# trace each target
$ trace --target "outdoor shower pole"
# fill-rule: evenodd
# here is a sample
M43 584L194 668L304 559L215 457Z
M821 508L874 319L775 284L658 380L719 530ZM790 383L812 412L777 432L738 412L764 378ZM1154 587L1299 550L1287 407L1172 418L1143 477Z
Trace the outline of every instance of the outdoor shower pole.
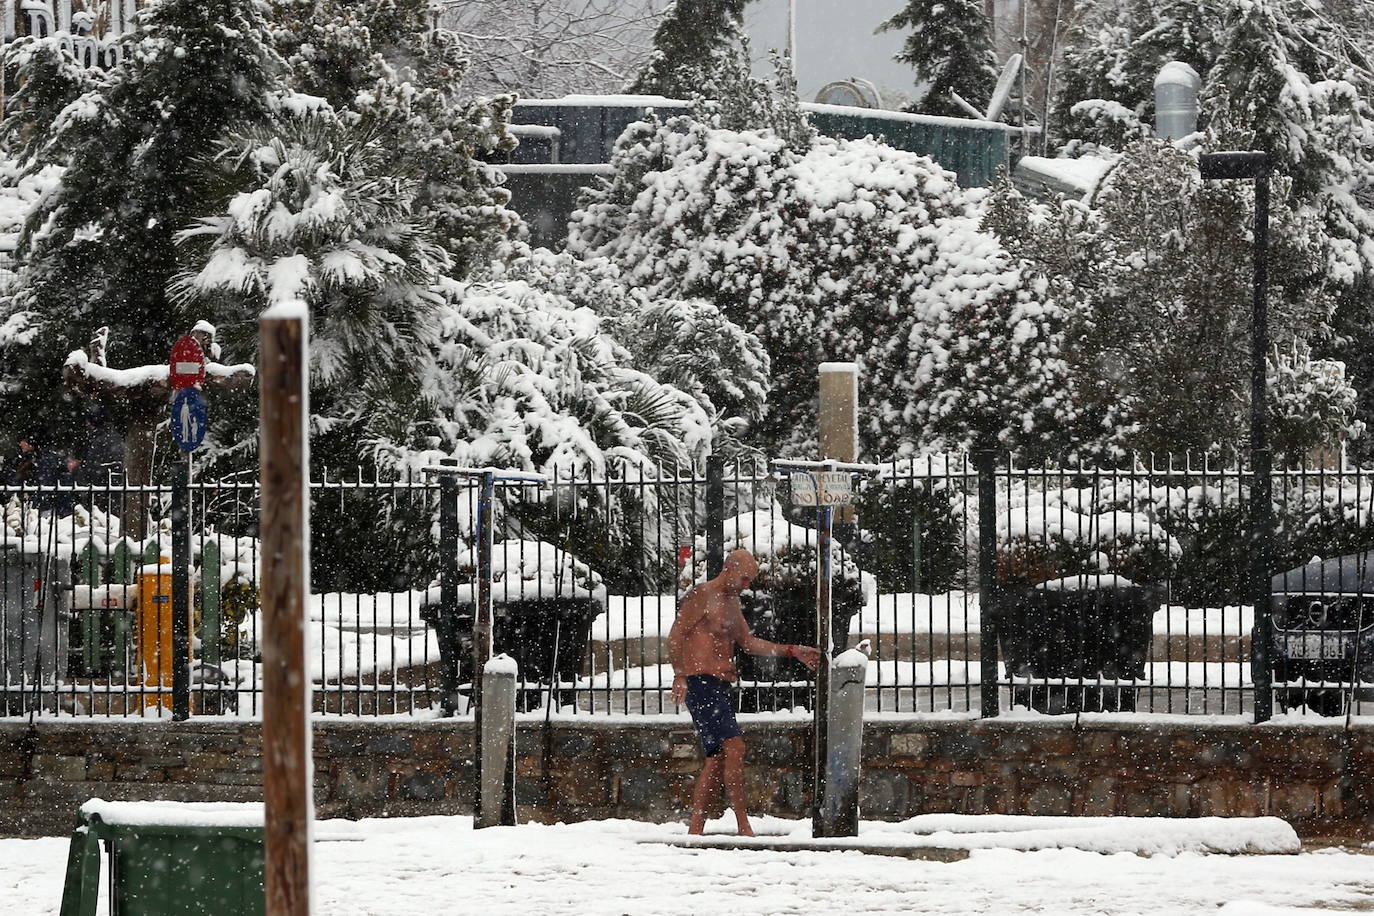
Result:
M1255 181L1255 217L1253 255L1254 270L1251 339L1251 490L1249 556L1249 586L1255 611L1251 639L1251 657L1255 722L1262 722L1272 718L1272 681L1270 647L1272 593L1271 566L1273 531L1272 488L1272 458L1268 442L1266 358L1268 353L1267 308L1269 209L1269 179L1272 172L1272 156L1262 151L1203 153L1199 158L1200 175L1205 179L1249 179Z
M816 671L814 714L815 739L813 743L814 765L814 780L813 837L832 836L826 804L827 764L830 749L831 665L833 652L832 615L832 530L834 510L830 505L818 506L816 634L822 660Z

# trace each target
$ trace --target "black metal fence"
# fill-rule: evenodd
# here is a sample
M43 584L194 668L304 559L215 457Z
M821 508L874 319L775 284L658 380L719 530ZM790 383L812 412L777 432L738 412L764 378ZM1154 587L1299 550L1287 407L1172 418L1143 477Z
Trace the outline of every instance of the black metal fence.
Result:
M1374 471L1332 463L1275 470L1273 561L1275 599L1257 631L1247 573L1249 476L1244 467L1182 460L1117 468L1028 468L987 455L915 458L854 473L854 509L836 512L832 625L836 651L869 640L869 706L874 712L975 714L1024 707L1048 713L1124 712L1253 715L1257 673L1271 681L1277 711L1327 715L1360 714L1374 680L1374 622L1362 551L1374 546ZM673 713L666 639L679 599L732 546L747 546L762 560L762 575L741 604L755 634L785 643L815 642L816 510L792 505L791 479L758 460L695 468L631 465L498 487L493 502L493 643L520 663L520 709L548 716ZM175 707L172 577L173 487L109 485L0 488L0 554L4 623L0 636L0 714L12 716L168 716ZM424 715L467 711L477 590L474 536L479 509L477 487L460 483L445 513L436 476L384 480L355 473L312 482L311 675L319 714ZM187 484L191 647L183 661L191 714L253 716L260 712L257 485L252 478ZM810 708L813 682L798 662L738 657L740 708L746 712ZM440 583L446 560L451 564L446 597Z

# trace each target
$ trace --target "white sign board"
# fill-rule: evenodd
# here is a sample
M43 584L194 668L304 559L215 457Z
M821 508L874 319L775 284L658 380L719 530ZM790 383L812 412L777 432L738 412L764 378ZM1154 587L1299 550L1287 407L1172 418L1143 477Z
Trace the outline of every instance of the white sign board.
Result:
M794 505L803 506L839 506L850 505L852 498L851 473L845 472L824 471L815 473L803 472L791 474L792 500Z

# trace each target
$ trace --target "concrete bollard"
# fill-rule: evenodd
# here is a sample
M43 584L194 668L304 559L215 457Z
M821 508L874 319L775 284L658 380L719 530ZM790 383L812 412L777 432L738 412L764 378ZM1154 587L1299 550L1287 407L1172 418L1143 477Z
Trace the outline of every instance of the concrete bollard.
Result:
M514 741L515 683L518 670L516 661L503 653L489 659L483 669L480 707L480 747L476 749L480 756L478 774L478 796L474 821L474 828L514 825Z
M825 791L821 807L821 830L818 835L837 837L858 836L859 810L858 804L863 734L864 692L869 657L862 649L854 648L842 653L831 661L831 698L829 710L829 741L826 765Z

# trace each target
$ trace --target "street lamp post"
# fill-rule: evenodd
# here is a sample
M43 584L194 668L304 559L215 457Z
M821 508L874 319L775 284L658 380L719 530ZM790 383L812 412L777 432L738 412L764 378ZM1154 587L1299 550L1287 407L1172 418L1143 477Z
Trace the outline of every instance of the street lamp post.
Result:
M1251 654L1255 722L1263 722L1272 717L1270 647L1272 590L1270 568L1273 533L1271 455L1268 445L1266 358L1268 350L1267 311L1268 238L1269 220L1269 179L1272 173L1272 159L1269 153L1247 151L1202 154L1198 160L1202 179L1249 179L1255 181L1254 278L1251 338L1251 464L1252 474L1249 551L1251 592L1254 608Z

